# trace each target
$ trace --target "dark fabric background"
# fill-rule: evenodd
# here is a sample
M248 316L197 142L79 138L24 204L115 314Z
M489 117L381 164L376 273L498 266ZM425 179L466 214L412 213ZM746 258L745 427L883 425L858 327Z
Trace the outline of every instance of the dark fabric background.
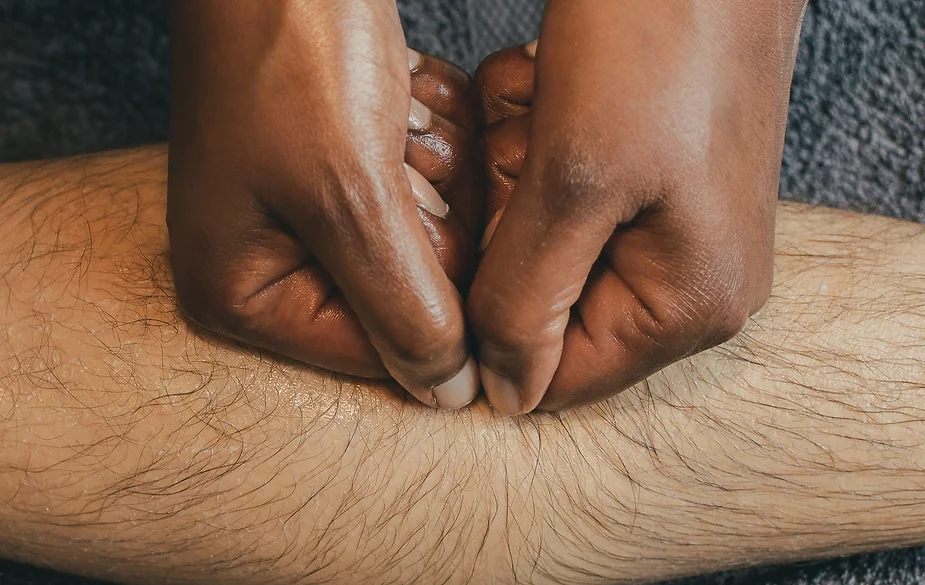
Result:
M925 0L811 0L793 88L793 105L781 180L782 197L925 222ZM0 162L49 157L164 141L167 135L168 104L167 35L162 2L153 0L0 0ZM487 52L534 37L545 0L399 0L409 44L473 68ZM801 566L733 572L685 581L683 585L908 585L925 583L925 549L910 549ZM88 581L0 561L0 585L93 585Z

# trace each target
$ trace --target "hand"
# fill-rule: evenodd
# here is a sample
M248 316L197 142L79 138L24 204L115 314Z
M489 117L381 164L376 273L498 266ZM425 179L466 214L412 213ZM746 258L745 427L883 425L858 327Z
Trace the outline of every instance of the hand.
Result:
M177 296L182 307L193 320L220 333L317 366L359 376L378 377L390 374L423 403L454 409L470 402L478 391L477 365L468 354L461 296L471 280L476 255L473 241L483 217L483 186L472 168L476 117L468 76L456 67L406 49L395 3L378 0L244 2L176 0L171 6L172 42L172 114L168 216Z
M730 339L767 300L772 282L775 208L790 86L803 3L715 2L672 3L600 2L596 0L550 0L538 46L510 49L488 58L478 73L488 127L486 140L489 169L489 224L482 244L486 249L468 300L468 313L478 341L483 385L492 404L505 415L536 409L563 409L600 400L635 383L672 362Z

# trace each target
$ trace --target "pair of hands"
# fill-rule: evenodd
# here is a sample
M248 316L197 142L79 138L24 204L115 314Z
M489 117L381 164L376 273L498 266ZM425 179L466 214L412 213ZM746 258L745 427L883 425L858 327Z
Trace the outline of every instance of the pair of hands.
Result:
M672 362L727 340L765 303L772 282L775 205L792 69L804 3L696 2L686 4L549 0L539 49L516 47L487 58L473 82L453 65L407 50L395 3L381 0L298 0L255 3L242 0L175 0L172 5L172 112L168 215L177 298L191 319L224 334L324 368L365 377L391 376L423 403L457 409L475 398L481 382L491 403L504 414L571 407L603 399Z

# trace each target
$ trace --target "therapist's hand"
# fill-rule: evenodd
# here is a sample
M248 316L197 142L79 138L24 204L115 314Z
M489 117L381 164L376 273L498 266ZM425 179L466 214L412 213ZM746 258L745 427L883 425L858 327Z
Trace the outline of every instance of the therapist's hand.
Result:
M675 361L730 339L767 300L772 282L775 211L790 85L804 3L747 1L650 2L583 0L550 0L536 54L533 47L511 49L488 58L477 75L490 128L486 132L490 185L485 250L468 301L468 314L478 341L483 385L492 404L504 414L567 408L604 399Z
M218 332L313 365L360 376L392 376L423 403L453 409L469 403L479 390L477 366L469 354L460 288L467 289L473 270L476 238L483 210L483 194L472 160L475 112L467 75L459 69L407 50L395 3L387 0L175 0L171 1L172 105L168 217L178 303L193 320Z

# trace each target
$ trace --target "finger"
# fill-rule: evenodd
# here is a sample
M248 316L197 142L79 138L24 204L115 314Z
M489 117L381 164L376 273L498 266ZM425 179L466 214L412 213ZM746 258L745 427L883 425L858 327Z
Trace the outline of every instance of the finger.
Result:
M454 212L444 220L437 220L427 213L421 215L440 263L459 290L466 293L474 273L476 257L474 241L482 224L484 213L484 183L475 146L478 132L471 78L464 71L441 60L409 49L413 100L406 146L405 161L429 182Z
M536 40L522 47L512 47L489 56L480 66L476 76L476 82L482 101L483 115L489 125L484 132L483 147L487 181L486 217L488 221L480 241L480 250L484 252L492 238L521 172L526 154L531 120L529 114L533 97L535 68L534 61L538 44Z
M440 264L449 278L460 288L468 287L474 268L475 256L472 243L471 226L480 220L482 208L482 190L472 178L478 175L471 170L471 143L475 134L475 120L470 78L464 71L440 59L408 49L408 59L411 76L412 105L409 121L405 172L418 203L418 213ZM349 306L337 290L329 304L349 312ZM458 406L459 399L443 399L444 406ZM450 206L451 214L441 218L444 201ZM417 394L419 399L433 401L435 397ZM357 327L348 325L343 331L355 332ZM334 316L339 311L328 311Z
M486 218L490 218L481 239L480 250L484 251L488 247L506 206L515 188L522 170L527 151L531 121L529 116L519 116L505 119L495 123L485 130L482 147L484 154L487 182Z
M306 257L302 246L258 214L224 218L227 208L212 210L226 226L230 220L249 225L245 230L252 234L246 243L212 236L204 229L194 231L175 229L171 232L172 259L178 303L185 314L207 328L250 345L254 345L291 358L323 368L360 377L380 378L388 375L365 332L328 274L315 260ZM218 256L199 254L193 259L185 255L184 250L207 250L216 245L226 251L240 247L242 253ZM196 234L197 242L181 246L187 234ZM179 228L181 221L173 216L170 222ZM233 257L233 262L222 261Z
M615 169L592 166L598 159L593 135L597 128L584 128L587 117L571 91L570 81L576 74L562 50L543 79L549 89L534 99L530 137L530 151L523 164L522 173L486 249L468 299L468 312L479 346L483 384L490 402L505 415L528 412L539 404L559 364L571 308L577 302L591 269L616 228L634 218L642 203ZM510 54L507 59L526 60L523 51ZM506 95L490 88L482 94ZM629 196L617 195L626 190Z
M305 178L280 192L290 194L273 204L330 274L362 324L388 372L410 393L426 404L454 409L470 402L478 391L477 367L468 350L461 297L442 268L419 214L421 210L439 220L448 220L452 210L425 181L412 183L417 175L404 162L406 136L409 125L410 95L401 116L407 123L396 133L394 99L381 101L381 113L374 116L360 107L342 124L351 134L336 138L325 154L332 183L312 186L321 192L309 197L298 196L300 186L308 184ZM412 68L412 54L402 47L401 66ZM378 59L394 58L387 46L382 48L390 55L380 55ZM389 68L394 70L395 60L389 61ZM341 144L342 152L333 150Z
M685 155L674 126L666 130L657 123L665 118L651 108L652 101L631 90L640 81L627 74L624 91L614 84L612 63L593 74L602 64L600 59L581 68L568 66L581 56L586 59L593 53L576 54L573 41L552 45L546 35L543 41L553 58L540 56L542 92L533 101L534 126L526 165L473 286L469 311L479 341L486 395L501 411L511 414L530 409L531 380L541 387L555 359L559 365L538 406L545 409L560 409L593 402L612 395L672 362L722 342L740 330L747 317L761 307L770 290L772 270L773 205L742 206L742 198L722 192L732 184L737 191L754 179L735 175L731 167L722 174L723 182L711 184L700 174L690 172L690 157ZM543 292L541 282L536 296L559 292L534 305L530 276L517 272L524 264L557 280L570 265L555 258L572 250L541 217L545 214L564 217L566 226L575 216L572 239L597 239L574 259L588 275L583 286ZM515 247L506 247L499 256L510 260L509 270L484 271L507 225L519 225L531 251L520 255ZM516 314L524 307L534 310L571 304L573 309L523 327L530 317ZM530 242L535 225L547 229L553 237ZM590 251L604 240L601 257L589 264ZM613 222L614 231L597 230L596 218ZM663 197L677 190L680 171L685 192L678 197ZM521 205L521 197L535 197L542 205ZM513 222L517 207L540 213L527 213ZM512 300L520 294L527 300L518 307ZM500 375L489 366L496 363L506 369ZM600 217L588 217L586 210L593 209ZM606 156L600 157L601 145L607 145ZM547 331L563 332L560 340ZM504 322L505 315L513 315L514 322ZM535 258L551 259L545 266ZM494 290L482 283L495 281ZM589 226L591 234L577 234ZM606 122L596 126L587 120Z
M418 208L443 220L450 214L449 206L434 196L436 191L420 182L409 183L413 175L404 170L402 179L391 179L370 198L364 193L349 211L345 222L343 209L337 209L329 215L323 229L309 233L299 230L338 284L366 330L390 374L410 392L424 402L447 408L456 408L472 402L479 388L474 360L469 356L461 297L441 267L425 229L418 216ZM352 242L351 248L331 244L335 242Z
M535 55L537 46L535 42L524 46L511 47L491 55L484 60L477 71L475 77L481 100L483 119L487 125L508 117L525 115L530 111L534 94Z
M472 154L465 151L472 145L474 133L470 129L458 125L432 111L426 103L412 99L412 112L406 144L405 161L413 166L435 185L442 185L464 174L461 167L472 160Z
M399 163L402 182L394 187L397 197L388 192L371 198L376 205L370 209L324 210L308 205L287 207L287 200L274 202L279 216L290 218L286 226L258 230L234 265L211 272L226 276L226 282L214 281L213 294L202 297L226 299L214 308L193 312L220 314L214 322L231 323L233 335L311 363L366 375L377 373L364 367L369 355L356 340L364 338L352 324L344 305L331 299L332 286L305 265L304 248L312 250L351 309L388 372L418 399L427 404L450 408L463 406L473 399L478 389L477 373L467 349L461 299L440 265L417 209L446 218L450 210L433 191L429 194L416 183L413 194L409 176ZM346 352L361 357L361 367L352 367L334 358ZM263 232L295 234L287 251L282 238L262 238ZM329 342L323 336L339 327L343 330ZM328 215L322 222L315 219L322 211Z
M744 290L770 290L770 266L774 258L766 257L748 262L750 277L758 283L741 280L735 267L741 265L728 243L741 238L724 218L735 217L756 228L748 231L757 239L746 247L770 250L770 243L762 241L770 217L741 217L741 211L723 209L720 202L709 197L683 200L669 208L640 217L630 229L618 229L605 246L603 255L594 266L566 327L562 356L554 377L538 408L555 411L599 401L637 382L673 361L727 340L762 303L761 295L750 305L739 300L752 298ZM527 150L529 134L516 125L517 118L509 118L490 127L486 133L485 148L489 179L489 209L503 207L521 174L516 160ZM677 307L673 312L652 315L651 306ZM505 169L503 174L493 171L497 168ZM686 201L697 205L684 207Z
M704 197L692 203L680 202L675 206L641 218L631 230L618 231L605 247L605 253L586 286L565 335L564 349L559 368L539 407L550 411L571 408L603 400L674 362L727 341L741 330L748 317L760 309L770 292L772 280L773 252L743 261L740 248L729 244L743 238L739 229L725 218L734 217L722 201ZM761 242L767 232L762 227L770 218L737 218L742 225L753 225L749 236L756 241L745 244L744 249L773 249L771 242Z
M189 312L211 328L242 340L321 367L361 376L382 377L386 372L364 329L325 269L306 255L304 243L293 237L293 227L269 219L261 208L241 214L240 205L199 211L213 215L227 215L215 224L234 227L219 234L205 235L200 225L171 232L200 235L198 243L173 246L179 250L223 249L225 258L235 258L234 266L203 265L201 261L211 255L197 254L195 259L176 257L176 264L184 266L178 275L178 293ZM464 232L452 213L444 220L419 207L418 214L441 263L448 273L458 280L461 274L468 272L474 255L470 235ZM443 104L449 104L457 93L443 91L431 93L444 96ZM201 215L196 213L174 214L173 223ZM418 397L432 405L435 398L431 393L418 391ZM467 201L465 194L450 192L461 205ZM230 195L239 185L229 180L226 191ZM451 398L438 401L446 405L458 405L458 400ZM197 299L208 299L199 307L190 306ZM214 177L213 181L216 186L228 177ZM455 142L449 146L451 151L460 148ZM415 98L428 98L416 90ZM424 191L419 183L415 191L419 194ZM237 246L242 249L237 253L228 252ZM470 380L474 368L470 365L468 371ZM237 234L232 238L226 237L232 230ZM184 294L183 289L200 292ZM473 395L477 385L470 383ZM251 237L240 237L242 233L250 233ZM442 205L437 194L436 206Z
M354 313L326 270L314 258L306 257L303 245L263 216L241 217L239 213L234 220L251 224L247 251L232 255L237 259L233 266L214 265L199 267L182 256L181 250L204 248L174 246L174 267L191 266L193 270L177 271L177 291L185 312L207 327L228 336L319 367L356 376L378 378L387 376L387 372ZM448 275L468 274L473 254L471 240L456 223L448 223L422 210L419 214L435 249ZM241 241L227 241L219 245L225 250L241 245ZM423 178L418 174L413 179L416 189L422 189ZM217 302L196 303L197 299L221 299ZM225 226L234 219L230 217L220 223ZM175 230L173 238L184 231ZM213 211L221 215L225 208Z
M471 232L451 213L443 218L437 216L419 206L418 214L426 231L433 250L446 275L459 291L467 291L474 273L476 256ZM441 205L443 200L438 190L419 171L407 164L406 173L413 189L419 197L434 201L434 205Z
M466 71L455 65L437 57L408 49L409 67L411 71L411 90L413 95L438 115L463 128L475 131L477 119L477 100L472 79Z
M479 166L476 146L477 131L472 120L463 125L446 118L432 109L437 98L423 94L420 99L412 99L412 112L406 144L405 161L420 172L438 191L454 211L454 220L461 222L471 238L479 228L484 212L483 178L479 172L474 172ZM472 102L467 96L457 96L451 87L447 93L440 93L440 99Z
M567 176L545 176L530 166L534 159L527 158L523 173L488 245L478 270L469 296L469 314L478 340L483 384L489 400L502 413L512 415L528 412L536 407L551 381L561 356L563 337L571 308L578 299L590 270L616 226L632 215L632 211L620 208L611 201L569 183ZM568 195L568 208L558 196L568 191L584 194L583 198Z

